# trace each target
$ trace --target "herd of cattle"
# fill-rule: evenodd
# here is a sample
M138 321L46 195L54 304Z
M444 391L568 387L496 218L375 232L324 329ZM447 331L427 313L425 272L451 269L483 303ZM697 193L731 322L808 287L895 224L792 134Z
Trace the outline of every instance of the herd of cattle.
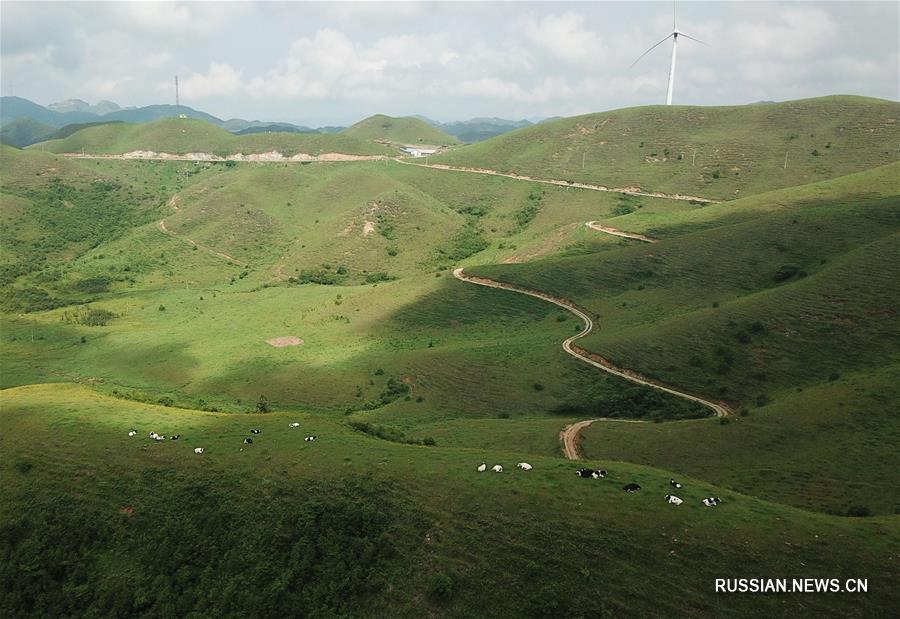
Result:
M152 430L147 437L157 442L166 440L168 436L159 434ZM303 440L307 442L316 441L317 435L307 435ZM243 445L249 445L253 444L253 440L250 436L243 439ZM195 454L203 454L205 450L203 447L197 447L193 449ZM259 435L263 430L255 428L250 430L250 434ZM179 440L181 437L180 433L168 437L169 440ZM128 433L129 438L137 435L137 430L131 429ZM301 425L297 422L293 422L289 424L289 428L297 428ZM242 447L239 451L243 451Z
M587 468L580 468L575 471L577 476L584 479L603 479L608 475L608 471L604 469L600 469L596 470ZM715 507L722 501L717 497L708 497L701 500L702 504L707 507ZM634 493L641 490L641 486L633 482L623 486L623 490L627 493ZM670 504L675 505L681 505L685 500L670 494L665 496L665 500ZM530 471L533 469L532 465L524 462L520 462L516 466L525 471ZM675 489L681 489L683 485L670 477L670 485ZM503 465L498 464L490 468L494 473L503 473ZM482 463L475 469L479 472L485 472L487 469L487 463Z
M608 470L602 469L580 468L575 471L577 476L584 479L604 479L608 474ZM702 499L702 504L707 507L715 507L722 501L717 497L707 497ZM677 496L669 494L665 496L665 500L671 505L680 505L685 501ZM623 486L623 490L628 493L634 493L641 490L641 486L633 482ZM150 439L158 442L166 440L166 435L161 435L152 430L148 435ZM520 462L515 466L524 471L531 471L534 467L526 462ZM490 470L496 473L503 473L503 465L496 464ZM670 478L670 485L675 489L682 489L682 484ZM488 468L486 463L481 463L477 468L477 472L485 472ZM307 442L316 441L317 435L307 435L303 440ZM246 437L242 440L244 445L251 445L254 440L250 437ZM204 454L204 447L195 447L194 454ZM250 434L259 435L263 431L255 428L250 430ZM169 436L169 440L180 440L181 434ZM133 429L128 432L128 436L133 437L137 435L137 431ZM299 422L293 422L288 425L293 429L299 427Z

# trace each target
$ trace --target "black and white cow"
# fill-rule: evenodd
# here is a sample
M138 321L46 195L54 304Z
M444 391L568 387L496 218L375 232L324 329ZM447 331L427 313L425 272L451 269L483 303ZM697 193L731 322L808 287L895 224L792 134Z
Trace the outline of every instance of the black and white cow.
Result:
M315 441L317 438L317 436L313 435L309 435L304 438L304 441L311 442L311 441Z
M581 468L576 471L576 475L582 478L589 479L593 476L595 472L593 469L585 468Z
M671 478L670 479L670 484L673 488L677 489L681 489L682 488L682 484Z
M182 435L178 434L170 437L170 440L179 440L181 436Z
M701 500L703 504L708 507L717 506L722 500L717 497L708 497Z
M599 470L594 471L591 476L594 479L601 479L606 477L608 473L607 470L603 469L599 469Z
M261 430L259 429L252 429L249 431L253 434L260 434L261 432Z
M248 437L243 439L243 444L248 445L253 443L253 440L250 438Z
M673 495L666 495L665 499L666 499L669 504L677 505L681 505L683 503L683 499Z
M626 484L623 488L624 491L628 493L633 493L641 490L641 486L639 484L631 482L633 483Z

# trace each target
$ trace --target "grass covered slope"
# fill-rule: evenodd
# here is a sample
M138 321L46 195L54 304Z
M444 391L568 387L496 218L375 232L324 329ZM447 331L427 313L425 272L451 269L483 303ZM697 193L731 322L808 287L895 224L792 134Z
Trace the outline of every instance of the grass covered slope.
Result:
M448 145L459 144L458 140L454 137L441 131L418 118L412 117L401 117L397 118L379 114L367 118L342 131L340 135L351 137L363 140L401 144Z
M691 392L729 400L750 416L737 415L725 426L646 428L604 423L586 433L589 454L636 459L722 480L744 490L748 482L767 496L818 509L843 512L852 503L891 513L895 508L885 489L890 486L888 471L900 466L889 437L896 435L900 421L890 411L894 398L888 390L900 340L895 310L900 304L896 255L900 252L900 199L896 196L896 165L821 184L814 191L800 188L794 201L787 190L773 193L772 208L761 209L765 195L704 208L703 212L722 211L722 218L710 216L700 229L679 226L676 215L668 219L672 236L653 246L623 243L618 249L583 247L578 254L525 264L469 268L468 272L567 297L597 314L599 329L583 340L584 347L626 367ZM747 470L778 470L761 463L749 467L748 460L770 450L791 460L794 477L787 484L784 474L747 475ZM746 460L708 457L696 440L723 454L756 446ZM840 407L821 408L822 418L814 418L823 401L821 393L843 391ZM573 410L583 407L583 417L602 416L602 406L575 400ZM669 436L680 437L682 448L669 450ZM847 486L839 500L834 501L833 488ZM614 438L610 452L605 451L607 431ZM869 482L854 483L863 469ZM769 410L793 416L783 421ZM682 214L687 221L697 216L694 210ZM796 449L803 449L807 456L795 459Z
M720 615L765 616L804 611L869 617L896 603L896 566L891 560L900 543L896 518L844 519L787 508L682 477L684 506L667 505L669 471L616 462L587 462L611 470L607 480L586 482L574 476L572 463L508 450L443 449L379 442L338 423L309 414L284 412L253 416L206 413L123 402L75 385L37 385L6 391L0 421L4 429L4 501L0 505L1 597L3 614L270 614L414 616L483 616L485 607L498 616ZM723 596L714 592L714 579L734 574L870 579L868 595ZM505 463L502 475L474 472L480 461ZM155 443L145 436L150 431L181 434L181 440ZM724 500L716 509L703 508L698 499L714 494ZM620 486L635 480L644 488L634 496L623 493ZM250 428L262 429L252 445L240 445ZM524 457L535 466L528 474L513 468ZM308 432L319 435L316 443L302 441Z
M303 153L313 155L332 152L364 155L393 154L393 150L364 139L342 134L303 134L269 133L237 136L217 126L195 119L169 118L141 124L114 123L86 128L60 140L50 140L30 147L56 153L119 154L140 150L174 154L197 153L209 153L222 157L238 153L255 154L276 151L288 156Z
M764 105L714 107L656 106L624 109L541 123L445 154L434 160L453 165L479 167L545 178L590 182L619 187L637 186L645 190L729 199L844 175L897 161L900 154L897 145L900 140L900 103L860 97L836 96Z

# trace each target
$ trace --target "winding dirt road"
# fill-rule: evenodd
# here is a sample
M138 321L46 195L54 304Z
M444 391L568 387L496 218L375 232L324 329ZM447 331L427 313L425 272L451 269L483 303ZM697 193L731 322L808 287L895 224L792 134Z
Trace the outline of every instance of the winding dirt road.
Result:
M652 192L644 191L637 187L611 188L603 185L547 179L540 179L524 175L512 173L506 173L483 168L449 166L445 164L433 164L417 163L399 158L393 158L399 164L439 170L496 176L537 183L588 190L623 194L635 196L651 197L675 200L708 203L718 203L716 200L694 196L678 194L667 194L660 192Z
M585 225L591 229L619 237L641 241L649 243L658 243L659 239L649 237L636 233L622 231L612 227L603 225L596 221L588 221Z
M729 416L730 411L724 404L693 395L654 381L630 370L617 367L608 361L577 346L574 342L586 336L593 330L594 322L588 313L571 301L515 285L486 278L466 275L463 268L456 268L453 273L456 278L465 282L497 289L509 290L544 300L570 311L584 322L584 327L579 333L564 340L562 344L564 351L583 362L632 382L656 389L698 403L711 409L717 417ZM566 427L561 434L563 441L566 457L570 459L578 459L577 442L580 431L597 420L586 420Z

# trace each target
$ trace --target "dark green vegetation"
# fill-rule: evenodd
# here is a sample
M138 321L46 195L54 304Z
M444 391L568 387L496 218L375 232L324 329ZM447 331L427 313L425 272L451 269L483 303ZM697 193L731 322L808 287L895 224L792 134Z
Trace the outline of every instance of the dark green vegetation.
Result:
M28 118L21 118L3 125L0 129L0 143L18 147L22 147L48 139L56 130L54 127Z
M418 168L385 161L299 164L208 163L66 159L35 148L0 150L0 238L4 276L0 429L0 614L17 615L252 615L485 616L664 616L766 616L809 613L877 616L896 606L898 527L898 282L900 163L883 166L876 142L855 141L857 174L841 167L816 169L820 182L782 189L782 178L757 176L734 201L706 204L578 190L502 178ZM569 312L533 297L461 283L450 272L454 267L572 299L595 315L598 329L578 343L616 363L693 393L730 402L736 413L722 423L697 405L604 374L564 353L559 343L583 327ZM275 134L222 138L202 124L183 120L91 127L63 139L99 147L183 152L238 148L229 140L268 139ZM713 593L715 577L869 577L868 595L723 596ZM624 420L597 423L584 432L585 465L611 470L603 482L580 481L561 455L558 435L564 425L595 416ZM653 245L616 238L584 227L591 220L662 239ZM672 475L684 483L680 508L665 504ZM800 101L795 129L783 118L778 128L795 132L810 121ZM503 475L474 472L480 462L504 464ZM179 441L150 442L149 431L183 434ZM324 136L379 148L370 138ZM703 508L704 495L723 498L719 508ZM645 488L634 496L620 491L631 480ZM240 451L252 426L264 431ZM535 465L529 474L514 468L521 460ZM689 185L674 190L708 195ZM272 346L291 335L296 345ZM321 138L284 134L290 141Z
M449 153L435 160L450 164L475 166L545 178L591 182L617 187L638 186L646 190L730 199L780 187L795 186L863 170L895 161L898 156L900 104L891 101L843 96L794 101L762 106L705 107L655 106L618 110L542 123Z

